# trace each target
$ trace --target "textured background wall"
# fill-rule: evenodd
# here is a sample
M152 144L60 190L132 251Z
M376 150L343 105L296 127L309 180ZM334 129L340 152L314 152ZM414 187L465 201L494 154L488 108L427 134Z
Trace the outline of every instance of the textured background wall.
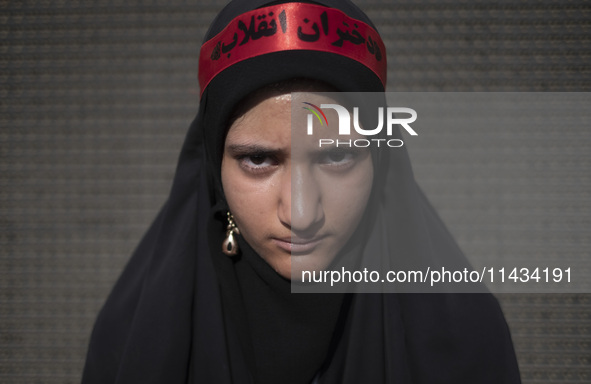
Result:
M0 1L0 332L0 383L78 383L88 339L95 316L125 262L166 197L183 136L198 107L197 62L200 43L210 21L223 5L212 1ZM591 6L585 1L465 1L437 0L402 1L370 0L357 2L376 23L388 47L390 91L591 91ZM548 165L553 183L544 183L540 173L506 172L485 168L500 194L484 194L474 187L474 171L483 164L472 161L482 148L411 149L418 178L466 252L527 252L531 243L540 251L558 252L563 249L583 253L589 252L591 143L588 133L567 142L576 149L575 154L547 160L543 135L558 137L556 132L540 132L535 153L515 147L503 156L526 170ZM511 327L525 383L587 383L591 381L591 295L502 295L501 300ZM522 219L540 206L530 202L533 194L552 207L539 217L552 224L532 228ZM518 236L507 238L506 223L511 223ZM472 224L484 215L485 229ZM481 209L492 198L492 209Z

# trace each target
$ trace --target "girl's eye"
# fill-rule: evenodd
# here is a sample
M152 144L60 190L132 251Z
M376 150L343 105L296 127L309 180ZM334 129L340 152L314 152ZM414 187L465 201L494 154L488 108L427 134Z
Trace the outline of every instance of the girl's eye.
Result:
M250 163L254 165L259 166L263 164L267 158L268 157L256 155L258 156L250 156L247 158Z
M327 161L333 163L339 163L344 162L351 159L353 154L348 153L343 152L345 151L335 151L337 152L329 153L327 156Z
M340 167L351 165L353 165L356 158L356 153L343 150L335 150L327 153L320 159L320 163L324 165Z
M241 157L238 159L241 166L248 171L253 172L263 172L278 164L272 157L265 155L247 155Z

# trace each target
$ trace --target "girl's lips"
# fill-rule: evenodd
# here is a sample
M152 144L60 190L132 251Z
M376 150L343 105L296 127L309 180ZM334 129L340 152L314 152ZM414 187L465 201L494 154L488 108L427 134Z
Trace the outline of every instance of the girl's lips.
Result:
M281 249L294 255L300 254L304 254L312 252L319 244L322 241L323 237L317 237L309 239L304 239L293 237L288 238L273 238L272 241Z

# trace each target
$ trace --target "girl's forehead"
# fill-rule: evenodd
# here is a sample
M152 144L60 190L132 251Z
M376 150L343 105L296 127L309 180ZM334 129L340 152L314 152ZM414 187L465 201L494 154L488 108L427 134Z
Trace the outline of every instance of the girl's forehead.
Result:
M277 102L282 103L287 103L291 102L292 98L291 91L290 93L286 93L281 95L279 95L274 98Z

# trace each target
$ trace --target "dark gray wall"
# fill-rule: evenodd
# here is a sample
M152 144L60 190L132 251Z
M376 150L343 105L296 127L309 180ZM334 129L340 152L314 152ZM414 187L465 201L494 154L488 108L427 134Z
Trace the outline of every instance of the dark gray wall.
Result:
M119 272L166 197L183 136L198 107L197 67L199 47L208 25L222 5L212 1L0 1L0 323L0 383L78 383L89 335L95 317ZM591 12L589 2L549 1L385 1L358 1L377 25L388 47L390 91L591 91ZM556 168L573 171L563 182L541 184L523 182L524 173L499 172L490 175L501 194L493 196L493 209L480 210L492 196L474 193L472 168L461 167L477 152L442 146L436 151L418 149L412 152L417 177L466 252L527 252L530 244L552 253L565 249L589 254L591 164L583 149L591 147L588 134L573 138L582 154L553 160ZM591 295L502 295L501 300L511 326L525 383L582 383L591 381ZM532 211L521 209L541 189L554 206L539 216L553 225L530 228L524 220ZM510 154L520 167L535 169L537 162L517 148ZM486 215L486 229L473 226L475 215ZM507 238L505 225L517 226L518 238ZM539 140L538 156L544 158L544 140ZM539 244L550 237L551 248Z

